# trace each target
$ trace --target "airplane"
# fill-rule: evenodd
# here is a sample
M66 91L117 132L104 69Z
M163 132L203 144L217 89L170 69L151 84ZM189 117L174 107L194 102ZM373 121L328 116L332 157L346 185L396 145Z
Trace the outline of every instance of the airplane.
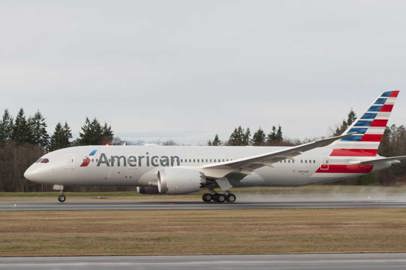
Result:
M58 202L62 203L66 201L63 187L77 185L93 185L134 186L140 194L189 194L205 189L209 190L201 196L205 203L235 203L237 198L230 190L235 187L292 186L299 186L320 183L333 183L344 179L357 177L390 167L406 159L406 156L386 157L378 155L378 150L400 90L385 91L379 96L364 114L358 119L341 135L291 147L217 146L101 146L83 146L71 147L47 153L27 169L24 175L27 180L43 184L53 184L54 190L59 190Z

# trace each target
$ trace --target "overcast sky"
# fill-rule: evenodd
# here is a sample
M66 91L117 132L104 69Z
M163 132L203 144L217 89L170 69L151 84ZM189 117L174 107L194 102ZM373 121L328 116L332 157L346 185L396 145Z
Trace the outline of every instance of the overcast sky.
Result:
M21 106L29 115L39 110L46 116L51 132L58 121L68 121L76 136L86 116L111 123L116 134L124 139L135 140L139 139L172 138L181 143L201 144L217 132L224 138L239 124L255 129L261 126L268 131L274 125L282 125L288 138L303 138L326 136L346 115L352 107L360 114L383 90L405 89L394 112L392 123L406 124L406 1L359 0L281 1L162 0L128 1L67 1L0 0L0 110L9 109L14 115Z

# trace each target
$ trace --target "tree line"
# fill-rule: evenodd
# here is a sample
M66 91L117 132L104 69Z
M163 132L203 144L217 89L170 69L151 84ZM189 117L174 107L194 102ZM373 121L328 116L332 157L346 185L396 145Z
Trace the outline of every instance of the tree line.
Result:
M209 140L208 143L209 146L219 146L223 145L232 146L246 146L250 145L255 146L273 146L292 145L291 141L285 140L284 141L282 127L280 126L273 126L271 132L267 133L261 128L257 129L251 136L251 132L250 128L244 128L241 126L237 126L230 135L228 140L224 142L220 140L218 134L215 135L213 140Z
M103 126L96 118L91 121L88 117L85 122L80 131L79 136L76 140L72 141L72 132L67 122L63 123L57 123L54 130L53 134L49 135L47 131L47 124L45 119L39 111L32 116L26 117L23 109L20 109L16 117L14 118L10 115L9 111L5 110L1 119L0 120L0 144L10 143L10 142L21 145L22 144L28 144L35 145L46 151L52 151L70 146L81 145L90 145L111 144L113 139L113 132L111 126L106 123Z
M213 139L208 141L209 146L253 146L289 146L298 145L303 143L307 141L302 141L298 140L292 141L284 138L282 128L279 124L279 126L273 126L271 131L267 134L262 128L258 128L251 137L251 132L250 128L244 128L241 126L239 126L233 130L233 131L229 136L228 140L222 141L217 133ZM352 109L348 114L347 119L342 121L341 125L337 126L335 130L332 132L331 136L337 136L343 134L348 128L356 119L357 117L355 112Z

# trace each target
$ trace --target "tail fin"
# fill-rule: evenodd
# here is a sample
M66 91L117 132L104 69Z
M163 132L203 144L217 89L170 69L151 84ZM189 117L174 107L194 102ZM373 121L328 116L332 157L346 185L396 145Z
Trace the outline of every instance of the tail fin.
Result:
M335 157L373 157L378 155L379 146L381 142L396 100L400 92L399 90L385 92L374 102L367 112L363 114L361 118L357 119L347 130L344 134L353 135L342 139L332 144L333 149L330 156Z

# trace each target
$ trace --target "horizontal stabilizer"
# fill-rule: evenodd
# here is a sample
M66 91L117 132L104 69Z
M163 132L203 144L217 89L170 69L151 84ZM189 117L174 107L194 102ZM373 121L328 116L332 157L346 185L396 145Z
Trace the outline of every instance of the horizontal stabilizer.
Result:
M390 157L378 159L370 160L356 163L359 164L377 165L378 165L382 163L386 163L397 164L401 162L402 161L406 160L406 156L396 156L394 157Z

